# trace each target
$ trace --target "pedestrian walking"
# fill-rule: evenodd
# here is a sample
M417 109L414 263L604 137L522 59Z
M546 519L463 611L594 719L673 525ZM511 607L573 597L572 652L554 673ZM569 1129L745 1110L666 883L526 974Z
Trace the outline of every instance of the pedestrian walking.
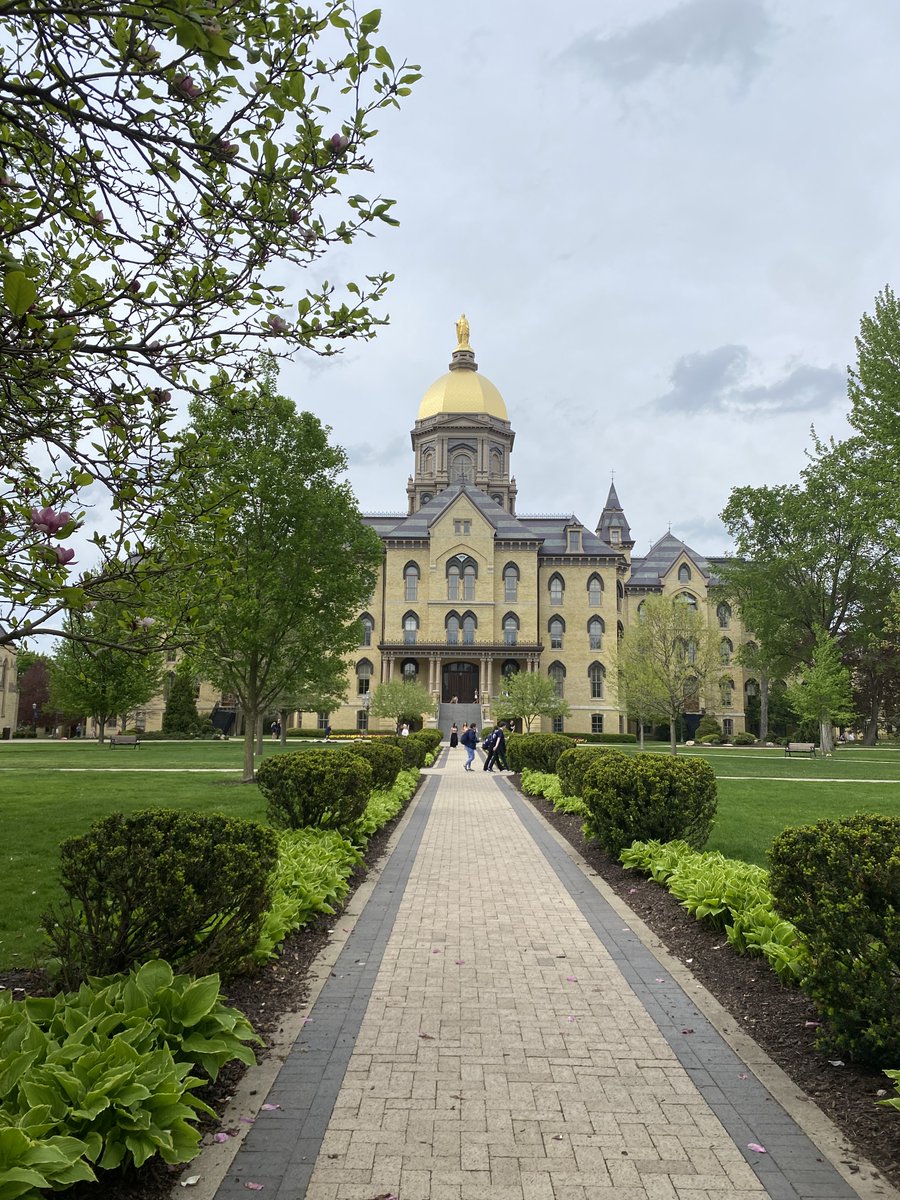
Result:
M475 723L466 726L460 738L460 743L466 748L467 758L464 766L464 770L471 771L478 739Z
M451 725L450 734L450 740L449 742L450 748L456 748L459 742L458 728L455 722Z
M503 725L498 725L491 736L491 747L489 756L486 762L485 769L493 771L496 767L502 771L509 771L506 759L506 740Z

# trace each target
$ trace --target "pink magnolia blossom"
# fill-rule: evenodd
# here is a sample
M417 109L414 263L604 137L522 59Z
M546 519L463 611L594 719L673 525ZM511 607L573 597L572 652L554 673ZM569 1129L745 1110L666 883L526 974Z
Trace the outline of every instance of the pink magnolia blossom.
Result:
M349 145L349 139L345 134L336 133L331 136L328 143L330 147L335 154L341 154L346 150Z
M42 509L32 508L32 525L38 531L53 536L72 521L72 515L65 511L55 512L51 506L46 506Z
M289 329L288 323L281 317L273 314L268 317L267 324L273 333L280 334L286 333Z
M61 546L55 546L53 550L60 565L65 566L69 564L74 560L75 552L75 548L68 548Z

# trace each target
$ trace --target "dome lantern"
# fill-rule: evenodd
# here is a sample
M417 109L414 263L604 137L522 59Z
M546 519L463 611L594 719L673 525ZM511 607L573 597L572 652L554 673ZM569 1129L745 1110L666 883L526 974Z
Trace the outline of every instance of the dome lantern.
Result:
M482 413L505 422L509 420L505 403L501 395L492 382L479 373L474 351L469 343L469 322L463 313L456 323L457 345L452 354L448 372L432 384L421 401L417 420L422 420L442 414L469 414Z

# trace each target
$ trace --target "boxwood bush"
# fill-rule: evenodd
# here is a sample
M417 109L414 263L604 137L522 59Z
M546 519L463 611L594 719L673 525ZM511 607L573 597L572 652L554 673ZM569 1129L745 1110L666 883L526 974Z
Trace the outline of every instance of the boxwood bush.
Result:
M404 768L422 768L425 764L425 759L428 752L428 744L419 738L418 734L410 734L406 736L398 735L392 735L382 740L387 744L396 746L402 751Z
M369 763L349 749L311 751L274 755L261 763L257 772L257 783L267 803L267 816L274 826L295 829L316 826L322 828L345 829L362 815L372 789L373 771Z
M427 747L427 751L433 754L437 752L443 740L443 734L439 729L433 728L419 730L411 736L424 743Z
M372 770L372 787L377 790L387 790L392 787L403 767L403 753L400 748L380 742L361 742L349 743L346 751L368 762Z
M636 744L638 740L637 735L630 733L586 733L577 735L579 739L587 743L614 744Z
M858 813L842 820L823 820L809 826L786 829L774 839L770 852L770 885L778 910L805 935L809 954L809 967L804 986L829 1024L824 1043L847 1056L877 1066L894 1067L900 1059L900 818L872 813Z
M68 899L44 915L43 924L59 961L63 982L71 987L88 976L107 976L149 959L164 958L181 970L197 974L212 970L231 975L254 948L271 896L271 876L277 860L277 839L273 830L255 822L216 814L158 809L126 815L117 812L97 822L85 834L65 840L60 849L60 879Z
M622 757L624 752L606 746L593 746L589 748L566 750L558 759L556 772L559 777L562 795L582 797L585 774L590 766L600 758L612 755Z
M555 773L558 760L563 752L574 748L575 744L572 738L559 734L528 733L510 737L507 741L507 760L512 771L520 772L525 768L542 772Z
M701 849L707 841L717 808L717 795L715 774L710 764L699 758L685 758L656 754L636 756L606 754L597 757L585 773L582 798L590 813L584 830L613 856L635 841L663 841L682 840L695 849Z
M744 746L753 745L757 742L756 736L749 732L739 732L733 736L732 741L733 745L738 746Z

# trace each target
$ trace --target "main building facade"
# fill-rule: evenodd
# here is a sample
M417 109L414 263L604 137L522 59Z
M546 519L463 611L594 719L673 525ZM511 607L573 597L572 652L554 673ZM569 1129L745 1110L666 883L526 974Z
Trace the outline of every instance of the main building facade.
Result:
M349 691L346 704L329 718L334 728L369 728L369 695L381 680L414 679L425 685L441 707L438 718L448 725L453 704L479 704L485 721L506 674L537 670L551 676L572 710L568 719L543 724L574 733L625 732L629 725L616 691L617 645L643 598L652 593L680 594L720 632L723 675L713 712L728 734L744 730L744 699L754 688L734 658L745 635L736 612L715 596L717 560L702 556L667 532L644 557L633 556L634 539L613 485L593 529L574 516L526 516L517 513L517 486L510 469L515 437L501 392L478 370L465 318L461 318L448 372L431 385L422 399L411 435L415 468L407 483L407 515L367 514L364 518L384 542L384 558L375 590L361 616L361 645L348 662ZM296 715L306 724L317 719L315 714ZM688 730L700 718L687 713Z

